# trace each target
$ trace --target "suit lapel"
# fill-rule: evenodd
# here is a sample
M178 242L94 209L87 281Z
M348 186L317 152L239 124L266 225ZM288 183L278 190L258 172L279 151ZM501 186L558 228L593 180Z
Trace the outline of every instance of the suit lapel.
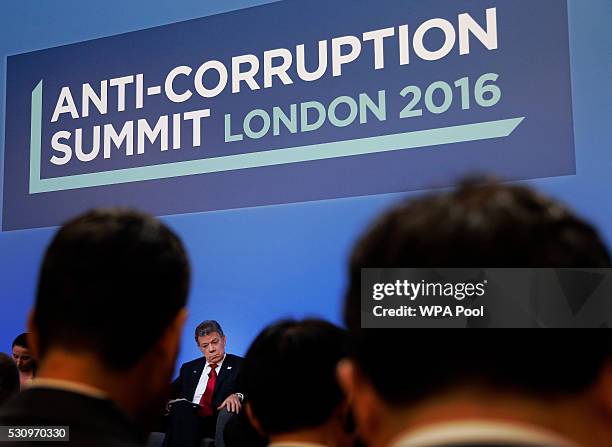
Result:
M227 354L225 359L218 374L213 395L213 402L218 396L218 394L222 388L223 383L232 372L234 366L229 354Z

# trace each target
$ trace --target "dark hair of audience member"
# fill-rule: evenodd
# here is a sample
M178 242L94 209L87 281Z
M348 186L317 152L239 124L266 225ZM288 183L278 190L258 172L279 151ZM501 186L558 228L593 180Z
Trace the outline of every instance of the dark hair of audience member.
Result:
M612 341L607 332L589 339L589 346L577 346L573 338L561 331L521 332L513 335L496 333L486 335L478 331L463 331L459 334L442 331L419 332L412 330L369 330L360 328L360 300L361 268L370 267L467 267L482 268L505 267L564 267L569 268L610 267L610 254L596 230L561 204L526 187L489 182L482 184L467 182L452 192L433 194L405 202L380 217L357 243L350 258L349 279L345 309L345 321L354 341L352 354L362 370L385 400L392 404L405 404L417 401L457 385L471 382L547 396L578 392L593 382L604 363L612 354ZM392 361L392 367L380 367L384 361Z
M303 429L316 427L326 422L344 399L336 379L336 366L338 361L346 355L346 332L335 325L324 321L311 319L298 322L292 320L282 321L268 327L260 333L249 348L243 367L246 394L253 413L266 434L281 434Z
M13 395L20 391L20 382L18 369L11 357L3 353L0 353L0 405L11 397Z
M29 349L28 343L27 340L27 333L21 333L21 334L17 336L14 340L12 344L12 347L19 346L24 348Z
M13 349L16 346L30 350L27 338L28 333L22 333L13 340L12 347ZM30 359L31 368L33 376L36 376L38 366L36 362L32 356Z
M190 274L187 256L178 237L162 223L147 215L133 210L117 208L94 210L66 223L58 232L47 249L41 268L36 299L34 320L37 328L42 359L49 347L58 346L75 351L84 350L97 353L101 361L113 369L126 369L137 363L159 338L169 323L186 303Z

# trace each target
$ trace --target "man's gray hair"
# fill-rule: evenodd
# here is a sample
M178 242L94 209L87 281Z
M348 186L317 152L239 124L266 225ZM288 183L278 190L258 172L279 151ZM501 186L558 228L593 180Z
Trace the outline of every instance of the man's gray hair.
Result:
M209 333L218 332L222 337L224 334L220 324L214 320L207 320L202 322L196 327L195 332L195 339L198 343L198 338L204 336L211 334Z

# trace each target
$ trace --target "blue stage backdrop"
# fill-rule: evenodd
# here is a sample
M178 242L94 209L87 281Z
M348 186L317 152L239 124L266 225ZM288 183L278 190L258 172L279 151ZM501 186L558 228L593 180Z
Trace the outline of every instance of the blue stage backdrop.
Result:
M605 0L539 0L438 0L324 1L224 2L225 13L193 1L172 9L160 1L127 4L114 0L103 3L74 1L31 9L24 5L9 5L0 19L0 52L8 57L0 81L6 99L0 121L3 156L2 197L0 350L9 350L11 338L21 331L34 294L37 266L56 224L93 206L130 205L159 215L183 237L195 268L182 361L195 355L191 329L202 319L215 318L227 327L231 352L242 353L262 326L279 317L317 315L339 322L347 256L354 241L374 216L397 200L433 188L450 186L467 173L488 172L509 180L525 180L568 203L597 224L608 241L612 240L611 209L608 201L612 107L612 36L605 25L612 19L612 6Z

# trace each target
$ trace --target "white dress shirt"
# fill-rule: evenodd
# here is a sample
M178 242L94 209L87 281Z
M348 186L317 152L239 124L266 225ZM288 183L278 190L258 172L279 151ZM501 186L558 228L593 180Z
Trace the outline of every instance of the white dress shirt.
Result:
M204 394L209 378L209 374L212 369L210 365L207 360L204 368L195 391L192 402L198 404L199 404L203 394ZM224 354L223 359L216 366L215 370L218 376L220 371L227 354Z
M390 446L394 447L426 447L460 443L472 443L476 442L483 443L487 442L544 445L553 445L557 447L578 447L577 445L550 431L529 425L522 425L517 423L497 422L478 420L436 424L406 433Z

